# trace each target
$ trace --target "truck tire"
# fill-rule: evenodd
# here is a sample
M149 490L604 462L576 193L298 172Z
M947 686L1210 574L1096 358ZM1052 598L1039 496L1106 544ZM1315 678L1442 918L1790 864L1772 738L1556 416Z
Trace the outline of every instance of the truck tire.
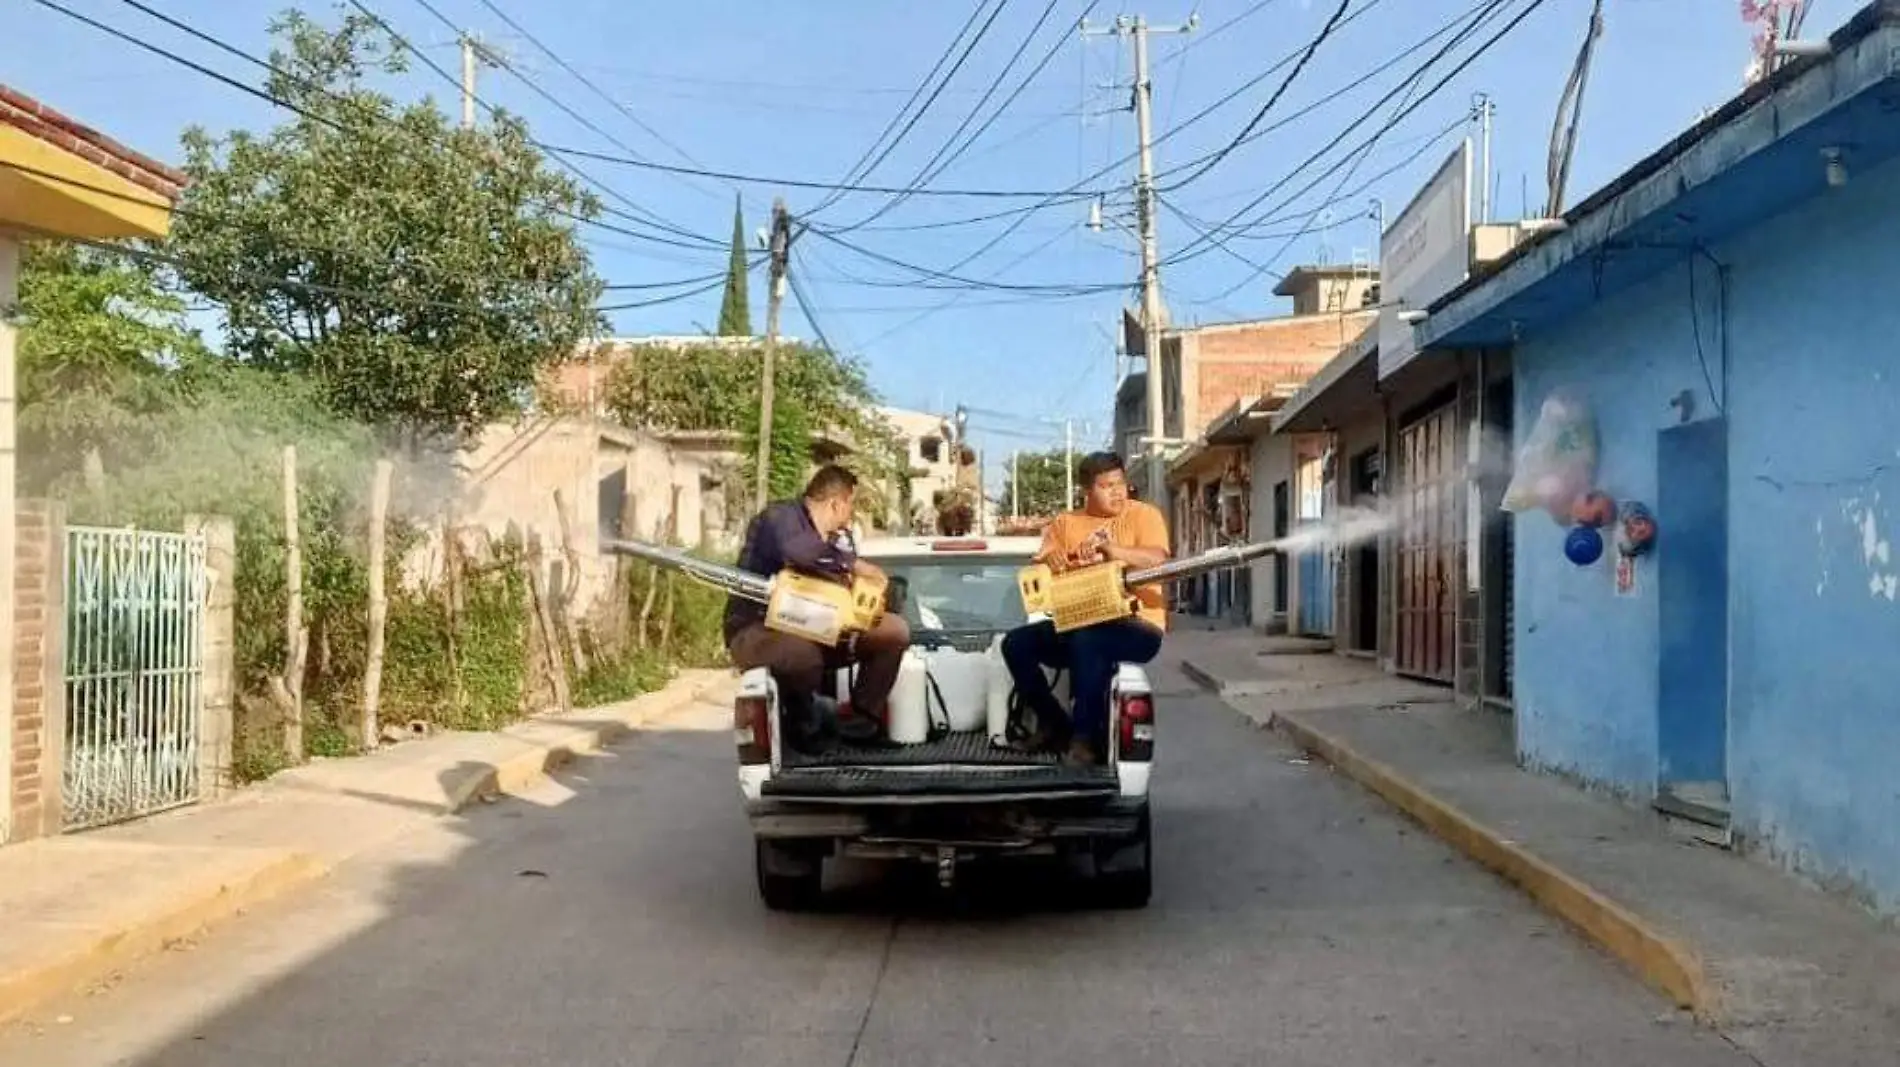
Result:
M823 862L821 856L804 850L797 850L767 839L755 839L755 857L757 884L761 899L768 909L776 911L806 911L816 907L822 895Z
M1104 904L1111 908L1132 910L1145 908L1151 900L1153 861L1151 816L1145 807L1140 816L1137 832L1134 838L1118 844L1113 853L1114 869L1098 870L1098 892Z

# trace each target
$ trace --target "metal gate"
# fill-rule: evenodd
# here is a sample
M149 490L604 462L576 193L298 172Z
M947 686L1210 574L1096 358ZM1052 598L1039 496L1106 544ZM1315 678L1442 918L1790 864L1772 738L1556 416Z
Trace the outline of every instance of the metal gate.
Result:
M1398 613L1395 658L1399 672L1444 682L1453 681L1456 640L1456 569L1464 540L1459 504L1463 489L1455 403L1447 403L1399 430L1401 523L1397 559Z
M80 829L119 821L190 803L199 798L198 747L202 705L202 667L206 545L202 536L139 530L68 526L65 547L65 746L62 784L65 829Z

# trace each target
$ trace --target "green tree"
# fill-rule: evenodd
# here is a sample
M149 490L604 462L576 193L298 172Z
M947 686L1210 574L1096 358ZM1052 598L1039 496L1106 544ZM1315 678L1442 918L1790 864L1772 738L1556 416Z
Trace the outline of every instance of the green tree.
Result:
M728 270L720 314L718 333L723 336L752 336L748 296L748 263L745 246L742 202L735 196L735 208Z
M1073 501L1064 503L1066 453L1062 449L1045 452L1020 454L1016 459L1016 472L1014 476L1006 475L1001 503L1006 508L1010 503L1012 491L1016 492L1016 505L1021 514L1027 516L1050 516L1074 506Z
M861 366L820 346L780 343L776 356L772 475L768 488L776 495L783 486L800 484L810 463L812 440L818 433L840 440L851 448L842 462L880 490L861 494L861 510L881 522L890 487L900 486L905 474L894 430L876 409L876 397ZM638 429L724 431L739 434L749 448L741 470L748 482L754 477L762 358L761 346L710 344L640 345L604 350L595 357L614 366L605 389L605 406L616 420Z
M482 130L454 130L432 102L402 105L366 85L372 74L402 71L402 55L370 19L352 15L331 31L292 11L271 24L281 46L273 50L267 90L300 114L263 135L241 130L219 139L196 127L185 133L187 186L173 238L189 286L222 305L227 354L252 366L308 376L332 409L348 418L409 435L466 431L518 410L546 364L568 356L598 325L601 287L571 222L598 214L598 202L547 167L519 121L502 115ZM290 279L291 285L260 283L260 279Z
M179 368L205 358L204 346L184 321L185 303L159 268L149 260L52 241L28 242L23 257L19 304L25 319L18 356L19 422L22 483L34 492L46 491L79 472L87 457L96 457L102 470L147 453L161 425L161 417L181 401Z

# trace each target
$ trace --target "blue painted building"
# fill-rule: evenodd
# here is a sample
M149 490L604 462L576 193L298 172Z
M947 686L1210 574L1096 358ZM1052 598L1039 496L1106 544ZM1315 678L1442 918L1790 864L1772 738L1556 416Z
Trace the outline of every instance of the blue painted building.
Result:
M1521 445L1551 392L1566 388L1588 402L1598 437L1597 485L1619 500L1647 503L1660 531L1626 587L1617 581L1615 548L1589 567L1569 563L1561 548L1566 529L1540 510L1515 517L1512 595L1517 743L1522 760L1681 814L1728 825L1739 842L1890 913L1900 913L1900 451L1900 93L1900 2L1870 6L1830 38L1830 54L1791 62L1566 214L1562 225L1535 237L1434 305L1414 333L1421 349L1508 357L1514 378L1514 435Z

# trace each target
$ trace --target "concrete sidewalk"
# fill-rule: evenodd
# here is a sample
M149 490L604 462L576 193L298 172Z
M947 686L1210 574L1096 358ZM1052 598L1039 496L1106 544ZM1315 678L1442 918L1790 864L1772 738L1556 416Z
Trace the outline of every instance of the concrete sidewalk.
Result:
M1180 653L1207 673L1246 667L1250 673L1214 679L1231 706L1262 725L1275 728L1529 894L1675 1001L1768 1062L1893 1063L1900 1041L1900 935L1865 912L1758 860L1713 847L1672 828L1661 816L1517 767L1508 715L1458 708L1447 690L1385 675L1370 663L1334 657L1259 657L1246 654L1260 638L1232 630L1222 634L1181 634Z
M690 671L662 690L624 703L531 720L496 733L454 733L408 742L364 757L325 761L282 773L225 801L177 810L133 823L0 848L0 1023L49 997L85 988L240 911L322 877L336 866L423 823L453 814L476 801L525 789L568 758L598 749L627 731L658 723L704 699L718 699L732 682L726 671Z

